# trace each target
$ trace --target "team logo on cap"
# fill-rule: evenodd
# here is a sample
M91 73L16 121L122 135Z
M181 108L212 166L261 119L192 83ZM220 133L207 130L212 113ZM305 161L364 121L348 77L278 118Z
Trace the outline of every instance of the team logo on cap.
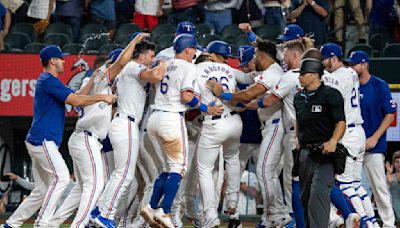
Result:
M288 33L289 29L290 28L286 27L284 29L284 34L286 35Z
M183 28L187 30L187 32L191 32L193 30L193 26L189 24L185 24L184 23Z
M239 51L239 57L240 61L243 61L243 52L246 50L244 48L240 48Z

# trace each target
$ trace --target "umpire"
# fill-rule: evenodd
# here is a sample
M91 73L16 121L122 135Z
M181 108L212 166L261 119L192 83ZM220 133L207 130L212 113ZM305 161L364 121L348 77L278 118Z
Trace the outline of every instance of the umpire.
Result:
M304 208L307 227L315 228L328 227L330 211L330 193L334 183L335 173L332 158L332 153L335 152L337 144L342 137L346 128L345 122L344 105L343 99L339 91L323 84L321 77L324 72L324 67L320 61L310 58L305 58L301 63L299 80L301 85L304 89L296 94L294 100L297 121L296 132L296 136L301 149L297 158L301 189L301 197Z

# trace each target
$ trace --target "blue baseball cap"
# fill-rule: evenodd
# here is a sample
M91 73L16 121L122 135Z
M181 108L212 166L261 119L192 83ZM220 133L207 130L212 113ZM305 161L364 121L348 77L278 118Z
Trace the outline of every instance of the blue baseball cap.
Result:
M350 65L354 65L362 63L368 63L369 61L369 57L367 53L363 51L353 51L352 53L351 51L350 57L344 60L346 62L350 64Z
M186 21L182 21L184 22L180 22L177 26L176 34L178 35L183 34L188 34L195 35L196 33L196 29L195 25L190 22Z
M238 54L239 63L240 61L239 67L242 67L246 65L254 58L255 48L255 47L248 45L243 45L245 46L240 46L238 49Z
M289 24L291 25L287 25L284 30L284 34L278 36L277 39L280 40L284 41L284 42L296 39L302 37L304 37L305 34L303 30L299 25L295 24Z
M143 32L141 32L134 32L131 36L131 40L132 40L139 34ZM150 41L150 37L145 37L144 41L145 40Z
M43 63L43 61L47 61L51 59L52 58L58 58L65 59L63 58L69 54L67 53L63 53L60 47L56 45L51 45L44 47L40 52L40 59Z
M110 60L110 63L114 63L118 58L120 54L121 54L123 50L122 48L117 48L119 49L115 49L110 52L109 52L108 56L108 60Z
M343 56L343 52L341 47L338 45L334 43L325 43L320 49L321 54L324 59L326 59L334 56L341 57Z

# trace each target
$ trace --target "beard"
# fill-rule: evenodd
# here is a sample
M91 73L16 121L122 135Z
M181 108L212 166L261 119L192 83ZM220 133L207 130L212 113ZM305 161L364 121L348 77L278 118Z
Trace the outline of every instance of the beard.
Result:
M264 70L261 64L257 59L255 62L255 65L256 71L263 71Z

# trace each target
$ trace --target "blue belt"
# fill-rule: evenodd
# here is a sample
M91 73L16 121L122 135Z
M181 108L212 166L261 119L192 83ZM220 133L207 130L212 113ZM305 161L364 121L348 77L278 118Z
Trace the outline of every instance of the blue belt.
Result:
M153 112L161 112L174 113L174 112L157 109L154 109ZM184 112L177 112L182 116L184 116Z
M348 124L347 127L349 128L353 128L357 126L353 123L352 124Z
M103 141L99 138L98 137L98 136L89 131L85 130L77 129L73 130L77 133L81 133L83 132L87 134L89 136L94 138L101 144L103 144Z
M222 115L215 115L217 116L212 116L211 119L214 120L221 119L223 117L221 116ZM228 114L233 115L238 114L237 111L232 111ZM224 117L228 117L227 116L226 114L225 116L223 116Z

